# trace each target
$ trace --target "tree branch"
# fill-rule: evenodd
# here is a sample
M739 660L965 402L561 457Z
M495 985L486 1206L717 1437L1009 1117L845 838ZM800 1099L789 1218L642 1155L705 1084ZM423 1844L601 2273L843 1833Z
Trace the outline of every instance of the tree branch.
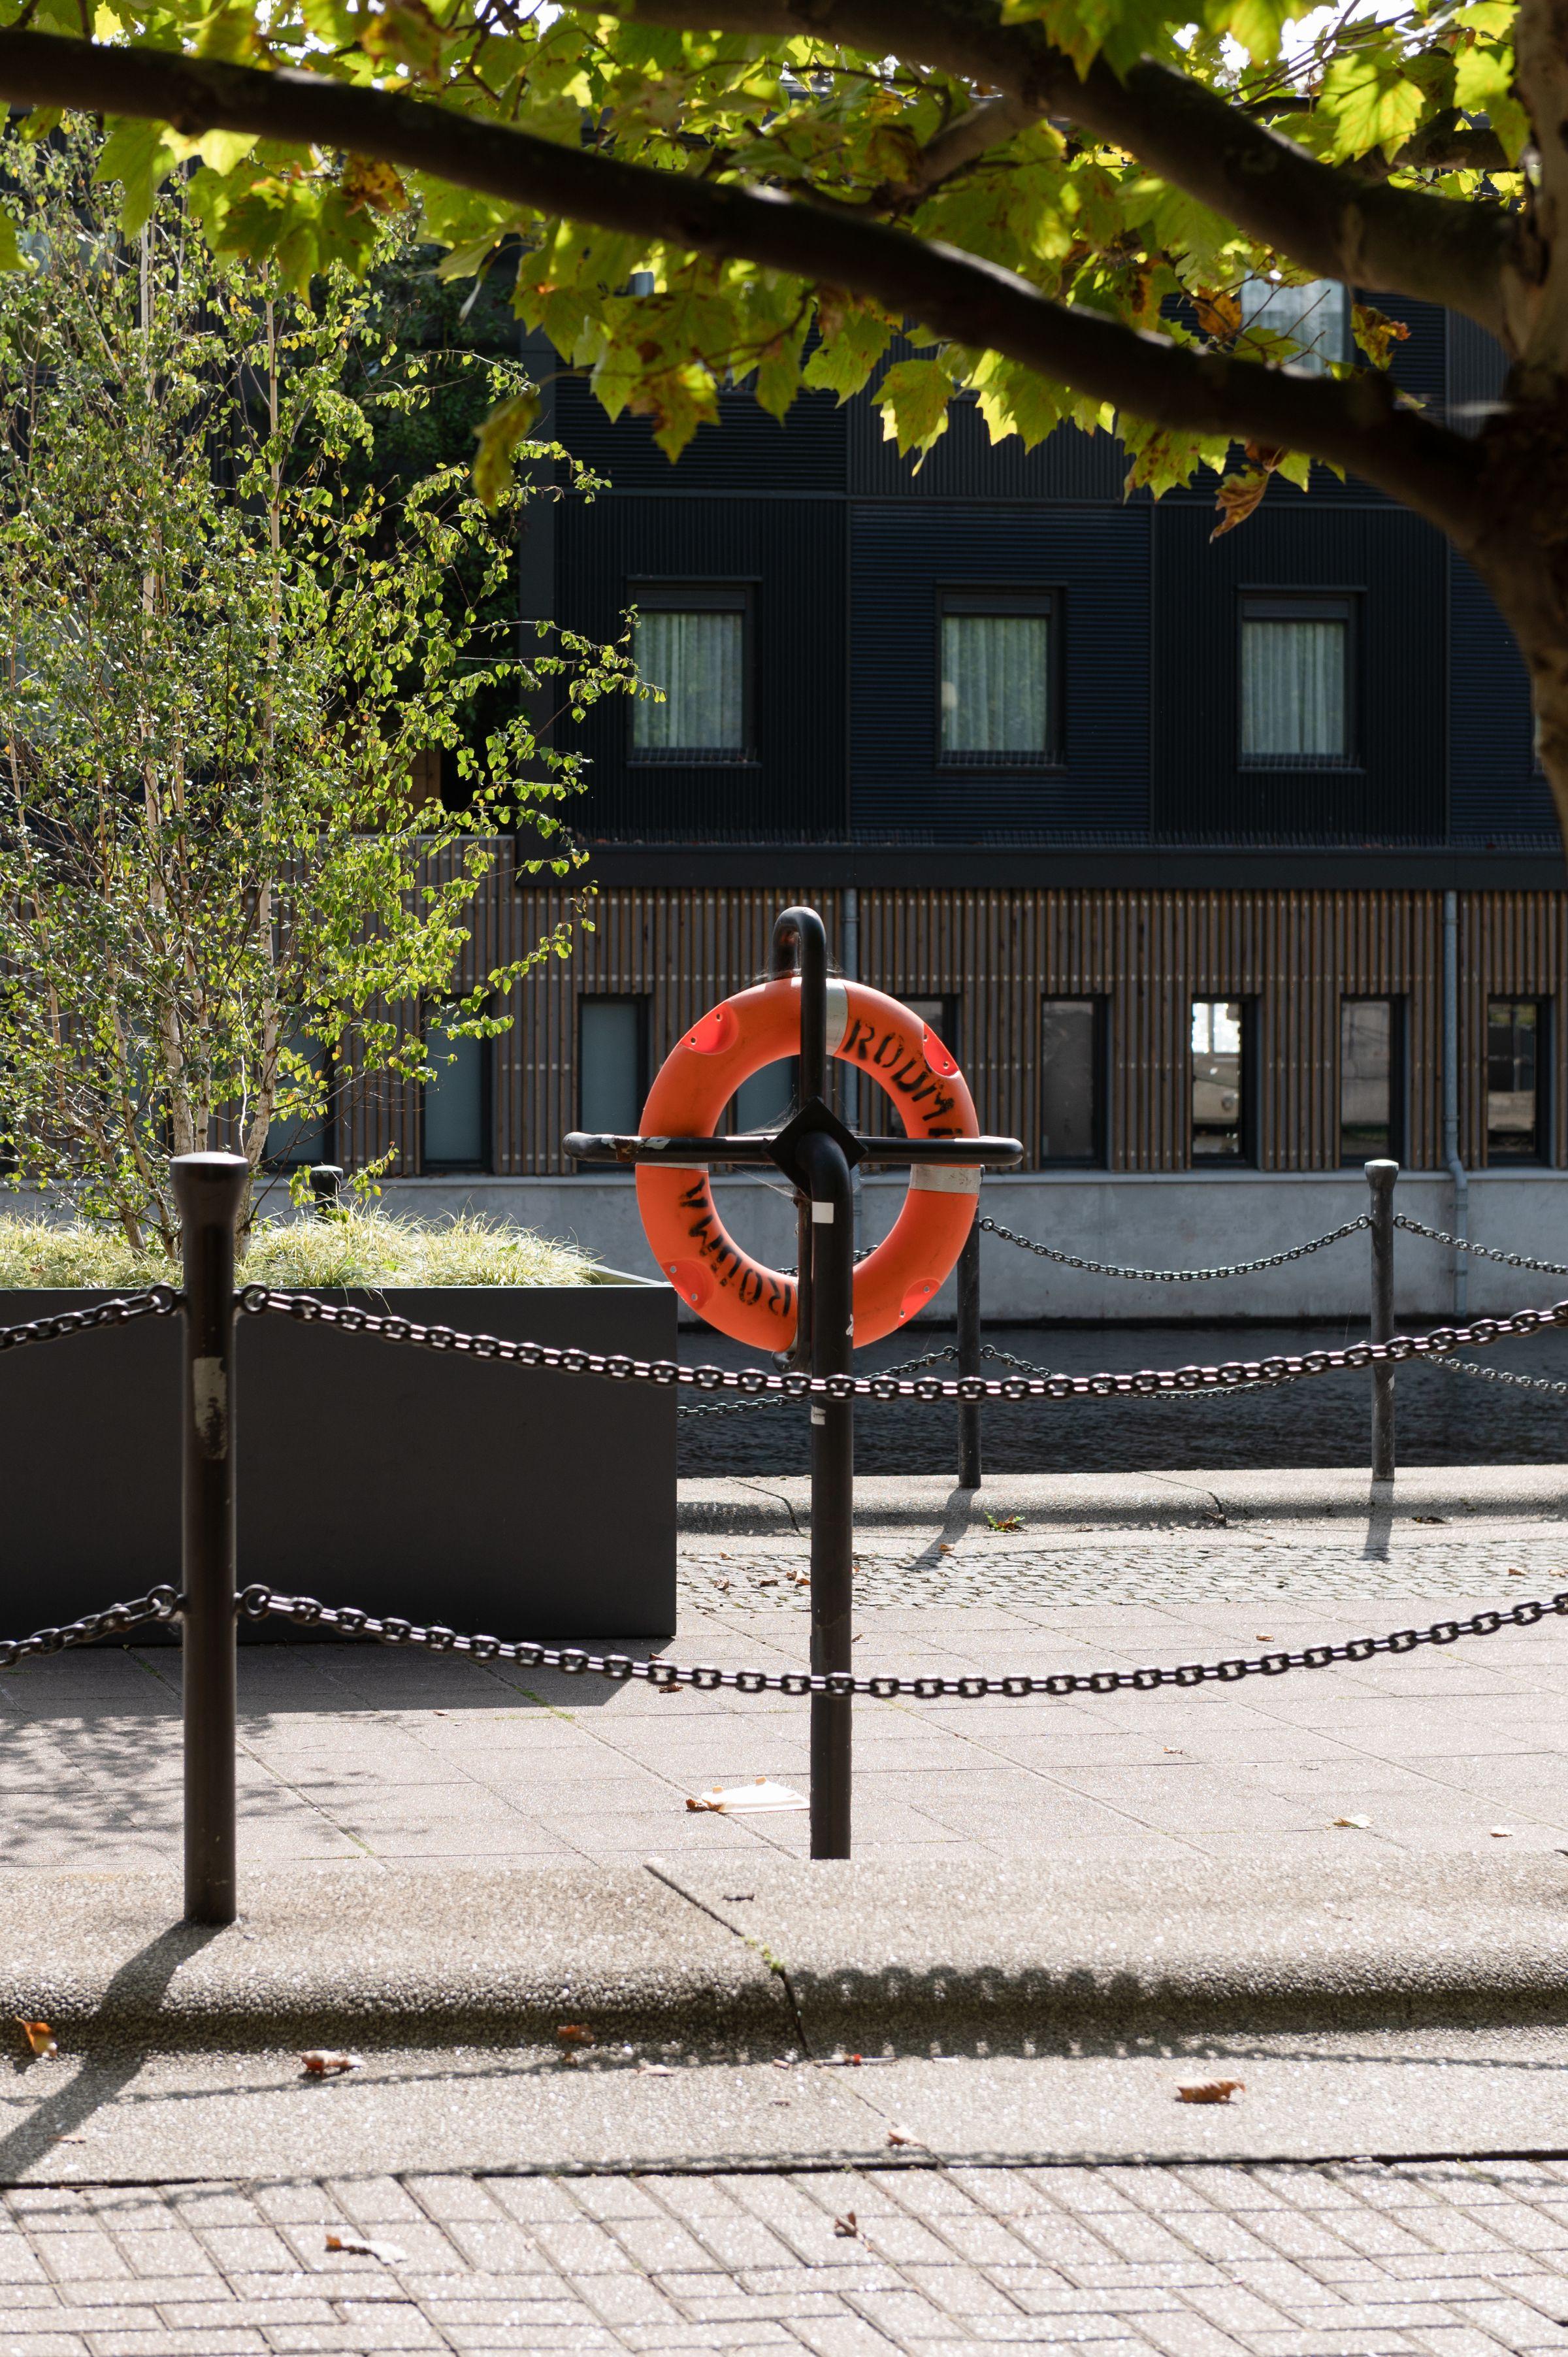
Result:
M102 46L64 37L0 30L0 99L166 121L186 137L222 129L288 144L363 153L547 216L575 219L693 252L744 259L809 283L841 285L964 347L996 351L1091 397L1177 432L1235 437L1302 450L1348 468L1427 515L1464 545L1477 525L1477 447L1397 404L1392 387L1379 374L1332 382L1214 352L1198 353L1082 309L1058 305L999 265L835 207L624 163L421 101L294 70L268 70L152 49Z
M1517 218L1504 208L1373 184L1349 167L1328 166L1190 78L1145 59L1122 78L1099 60L1083 76L1036 23L1003 25L994 0L621 0L620 13L632 21L766 38L807 38L920 62L1013 97L1036 115L1050 113L1124 148L1158 174L1317 275L1405 295L1466 313L1494 334L1505 329L1502 279L1519 235Z

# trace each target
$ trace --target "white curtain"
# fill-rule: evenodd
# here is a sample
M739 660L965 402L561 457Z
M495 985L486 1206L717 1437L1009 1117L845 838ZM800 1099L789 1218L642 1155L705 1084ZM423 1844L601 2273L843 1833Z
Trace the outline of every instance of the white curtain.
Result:
M1347 752L1346 700L1347 624L1339 619L1244 619L1242 628L1242 752L1246 760L1278 758L1343 759Z
M1327 363L1346 358L1346 289L1336 280L1316 280L1302 285L1277 285L1265 279L1250 279L1243 285L1240 296L1243 326L1290 338L1300 349L1289 358L1289 365L1306 373L1324 373Z
M643 612L637 624L636 657L643 678L664 690L665 702L639 701L634 707L634 746L639 749L667 755L682 751L745 751L744 677L745 615L738 611L661 611Z
M1046 616L949 615L942 618L942 750L948 753L1042 756L1047 746L1048 621Z

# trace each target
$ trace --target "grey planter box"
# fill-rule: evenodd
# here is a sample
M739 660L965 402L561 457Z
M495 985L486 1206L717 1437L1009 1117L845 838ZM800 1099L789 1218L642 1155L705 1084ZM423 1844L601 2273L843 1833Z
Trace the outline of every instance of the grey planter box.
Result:
M503 1636L668 1636L675 1626L675 1391L542 1372L390 1344L274 1317L239 1318L235 1394L240 1577L375 1612ZM19 1634L179 1578L179 1322L153 1318L0 1354L0 1637ZM471 1331L646 1358L676 1355L676 1300L669 1287L616 1286L323 1292L324 1297ZM0 1323L14 1323L112 1297L86 1291L0 1292ZM287 1627L273 1620L255 1632L276 1641Z

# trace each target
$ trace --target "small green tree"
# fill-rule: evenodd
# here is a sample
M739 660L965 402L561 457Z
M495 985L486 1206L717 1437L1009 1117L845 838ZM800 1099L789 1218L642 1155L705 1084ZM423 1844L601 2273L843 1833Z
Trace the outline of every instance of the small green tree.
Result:
M60 1189L88 1215L116 1219L133 1245L177 1246L167 1158L223 1139L260 1167L275 1123L312 1124L333 1095L383 1076L430 1078L425 1036L499 1031L498 1000L532 964L570 949L573 920L468 987L459 980L471 907L510 828L538 836L533 868L566 875L582 861L563 831L559 804L579 785L580 755L545 741L532 716L549 701L577 716L597 696L635 685L629 655L540 627L537 645L520 653L515 625L489 619L511 572L518 486L488 485L493 515L474 497L467 460L386 488L374 479L376 421L431 399L433 357L399 354L381 324L375 283L329 270L306 296L263 271L214 259L177 179L128 242L83 133L41 143L9 135L0 149L27 266L0 281L0 1133L16 1177ZM440 748L460 788L449 808L410 791L416 758ZM468 355L492 404L526 391L515 362ZM365 235L410 245L412 226L366 216ZM567 488L593 487L553 446L531 447L562 461Z

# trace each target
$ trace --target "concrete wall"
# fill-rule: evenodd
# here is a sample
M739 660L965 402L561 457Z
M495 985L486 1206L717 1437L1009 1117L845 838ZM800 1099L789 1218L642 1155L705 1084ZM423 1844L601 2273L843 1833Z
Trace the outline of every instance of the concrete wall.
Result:
M1270 1173L1248 1171L1181 1174L1033 1173L985 1181L981 1209L1004 1226L1081 1256L1131 1265L1186 1268L1259 1256L1324 1232L1365 1209L1369 1191L1359 1173ZM986 1236L983 1247L983 1306L986 1318L1212 1322L1222 1319L1359 1318L1366 1314L1369 1253L1364 1233L1279 1269L1221 1283L1137 1284L1069 1271ZM618 1172L554 1178L409 1179L384 1183L385 1208L425 1219L467 1209L574 1241L608 1265L653 1277L659 1274L642 1233L631 1178ZM1471 1173L1469 1233L1478 1243L1568 1265L1568 1171L1534 1169ZM725 1222L752 1252L779 1266L795 1260L795 1221L789 1200L756 1178L718 1179L714 1191ZM1396 1303L1402 1322L1446 1320L1454 1314L1453 1254L1402 1232L1396 1239ZM1568 1280L1470 1260L1468 1311L1486 1315L1568 1297ZM1445 1174L1412 1173L1399 1180L1395 1207L1435 1228L1452 1229L1454 1191ZM875 1242L887 1232L904 1197L903 1177L871 1175L862 1182L860 1241ZM951 1284L938 1297L930 1316L951 1319Z

